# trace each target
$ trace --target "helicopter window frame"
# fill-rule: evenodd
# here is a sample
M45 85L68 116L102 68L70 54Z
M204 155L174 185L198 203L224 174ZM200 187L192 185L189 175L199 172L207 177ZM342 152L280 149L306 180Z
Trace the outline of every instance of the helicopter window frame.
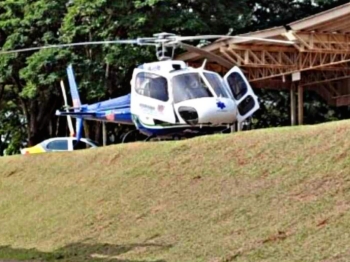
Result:
M157 100L163 102L168 102L170 98L169 85L168 79L164 76L153 72L141 71L136 74L135 80L135 84L134 88L135 92L139 95ZM150 85L154 79L161 80L162 80L164 85L159 85L160 84L155 82L153 83L157 84L160 86L153 85ZM163 87L164 89L165 90L159 92L159 87ZM140 78L142 79L140 84ZM163 95L165 97L160 97Z
M205 98L211 98L215 96L215 94L210 86L208 86L208 85L200 71L190 71L186 70L184 71L179 71L175 74L171 76L170 80L172 92L173 100L174 104L175 104L194 99ZM177 92L177 86L174 82L175 78L177 78L186 75L194 75L194 74L198 76L199 78L200 85L201 85L203 89L202 90L206 91L207 95L206 96L202 96L192 97L184 96L185 93L182 92L175 93ZM178 96L181 93L182 97ZM185 90L181 90L179 91L183 91Z
M231 98L229 93L226 87L225 83L223 79L218 73L206 70L203 70L202 73L203 77L208 83L214 93L217 97L226 98ZM220 86L219 87L218 82L212 82L213 79L211 79L206 75L210 75L215 77L216 79L214 80L218 80L220 84Z
M239 72L231 72L227 77L227 82L230 89L235 100L239 100L243 98L249 91L249 87L245 81L245 80Z

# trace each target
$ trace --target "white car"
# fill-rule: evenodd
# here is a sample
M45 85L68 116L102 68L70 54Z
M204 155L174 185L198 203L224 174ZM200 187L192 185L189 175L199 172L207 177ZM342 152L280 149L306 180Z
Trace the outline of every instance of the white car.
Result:
M60 151L70 151L90 148L94 148L99 147L99 144L95 142L90 139L85 138L81 138L78 142L76 137L54 137L56 138L52 138L45 140L38 144L32 147L21 149L21 154L27 154L40 153Z

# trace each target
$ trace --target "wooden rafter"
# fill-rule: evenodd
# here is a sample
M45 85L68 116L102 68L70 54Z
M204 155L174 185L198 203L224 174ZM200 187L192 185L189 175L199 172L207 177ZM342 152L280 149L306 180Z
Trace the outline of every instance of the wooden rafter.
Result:
M301 85L306 86L317 85L323 83L327 83L335 81L337 81L350 78L350 71L348 70L339 70L335 71L313 71L303 75L301 81Z
M343 34L330 34L310 33L296 32L298 33L293 33L294 37L298 40L298 44L295 45L299 52L311 52L332 53L350 53L350 36Z
M336 97L335 100L335 105L339 107L340 106L346 106L350 105L350 95L344 95L342 96Z
M203 55L208 59L212 61L216 62L221 65L227 68L231 68L232 66L232 62L229 61L220 56L214 54L204 50L190 45L184 44L182 44L183 47L190 51Z
M260 81L269 78L291 74L295 72L299 72L329 67L336 67L341 64L350 62L350 54L322 53L296 53L276 52L244 50L224 50L223 47L221 51L226 53L226 57L229 54L233 54L231 57L231 61L236 64L248 69L250 81ZM339 70L343 69L340 65Z

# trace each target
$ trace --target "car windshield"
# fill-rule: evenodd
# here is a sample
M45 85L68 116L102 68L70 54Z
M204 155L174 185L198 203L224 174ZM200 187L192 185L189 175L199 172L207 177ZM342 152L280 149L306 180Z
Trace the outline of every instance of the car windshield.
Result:
M198 73L185 73L183 74L177 75L172 78L172 84L173 90L174 102L177 103L188 100L205 97L213 97L208 87L206 86L201 77Z
M217 74L213 73L205 72L204 75L207 80L215 92L218 97L224 97L229 98L229 96L226 90L222 80Z

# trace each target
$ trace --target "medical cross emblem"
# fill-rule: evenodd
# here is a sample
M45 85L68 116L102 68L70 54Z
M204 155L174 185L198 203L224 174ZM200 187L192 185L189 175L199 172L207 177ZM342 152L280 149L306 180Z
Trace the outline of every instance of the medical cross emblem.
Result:
M224 103L220 101L218 102L217 103L217 107L221 109L222 110L226 107Z

